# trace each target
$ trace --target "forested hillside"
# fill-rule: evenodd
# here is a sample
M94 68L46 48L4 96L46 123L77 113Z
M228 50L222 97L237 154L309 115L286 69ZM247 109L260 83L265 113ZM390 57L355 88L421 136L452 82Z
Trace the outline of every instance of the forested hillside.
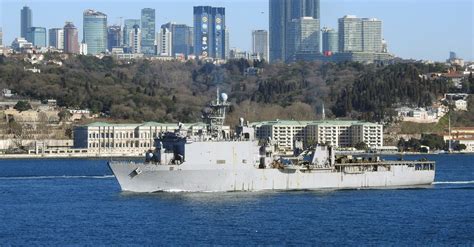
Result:
M360 118L377 121L390 116L391 108L398 103L419 106L429 105L439 96L448 90L449 85L443 81L430 81L420 79L419 74L447 69L441 66L417 64L401 64L384 66L364 65L358 63L324 64L318 62L270 65L262 63L254 63L245 60L231 61L222 66L198 62L171 62L140 60L127 63L114 61L110 56L100 59L88 56L77 56L63 61L63 66L51 65L36 66L41 70L41 74L25 72L24 68L32 65L13 58L0 58L0 88L8 88L20 95L37 99L56 98L60 106L79 108L88 108L95 112L107 113L111 118L132 121L156 121L167 122L174 121L191 122L200 120L203 105L215 97L216 87L228 93L233 104L230 111L230 121L234 122L242 116L251 121L274 119L315 119L319 117L324 102L328 117ZM261 68L261 73L257 76L244 76L244 70L252 65Z

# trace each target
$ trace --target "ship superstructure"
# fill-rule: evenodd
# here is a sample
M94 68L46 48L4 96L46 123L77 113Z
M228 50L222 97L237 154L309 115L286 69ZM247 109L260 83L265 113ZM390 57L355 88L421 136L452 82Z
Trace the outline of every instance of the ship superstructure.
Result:
M377 157L366 157L336 156L334 149L330 146L318 145L304 150L297 148L292 156L282 156L277 153L271 139L256 141L254 129L241 118L233 136L228 136L222 130L228 105L227 95L218 93L216 101L210 103L202 113L207 125L206 131L195 135L190 135L184 130L179 129L173 133L165 133L155 140L155 150L147 152L145 162L109 162L110 167L115 175L123 191L140 192L175 191L200 192L283 190L307 190L414 186L433 184L435 172L435 163L430 161L383 161ZM295 148L302 145L295 144Z

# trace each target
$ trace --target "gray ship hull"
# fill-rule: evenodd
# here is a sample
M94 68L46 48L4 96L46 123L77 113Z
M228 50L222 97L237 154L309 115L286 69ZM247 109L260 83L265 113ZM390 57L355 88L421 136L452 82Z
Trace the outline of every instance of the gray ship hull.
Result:
M142 193L163 191L170 192L216 192L241 191L288 190L348 189L369 188L388 188L429 185L434 182L435 170L417 170L411 165L393 165L388 171L343 172L330 169L325 170L285 169L259 169L252 167L247 168L225 169L184 170L177 166L122 162L110 162L109 165L116 177L123 191L137 192Z

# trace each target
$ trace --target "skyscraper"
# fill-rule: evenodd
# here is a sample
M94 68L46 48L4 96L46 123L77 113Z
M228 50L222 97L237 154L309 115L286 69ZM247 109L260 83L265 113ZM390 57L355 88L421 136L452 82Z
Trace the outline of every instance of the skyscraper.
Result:
M362 19L362 50L365 52L373 52L377 53L382 52L382 21L379 20L375 18L366 18Z
M108 27L108 38L107 36L108 44L108 51L111 52L112 50L112 48L121 47L122 45L122 35L121 26L115 25Z
M319 29L320 24L319 19L315 19L311 17L304 17L293 20L288 27L287 41L287 52L288 56L285 61L294 61L298 58L308 58L312 56L316 55L320 53L319 41L320 40Z
M263 59L268 62L269 60L269 52L268 35L268 31L264 30L254 30L252 33L252 53L255 54L259 54L259 56Z
M46 28L42 27L31 27L28 32L27 35L27 40L32 43L35 47L47 47L47 33Z
M3 46L3 34L1 26L0 29L0 47Z
M226 33L225 12L225 8L219 7L215 8L210 6L194 6L194 51L197 56L225 59L226 53Z
M26 38L30 29L32 26L32 12L30 8L26 6L24 6L21 11L21 37Z
M193 35L192 28L184 24L179 24L171 23L169 26L172 36L172 52L173 56L176 54L182 54L186 56L190 55L192 52L192 45L193 47L192 40L193 40L192 35Z
M141 23L141 20L139 19L126 19L125 21L124 19L123 36L123 45L126 47L132 46L131 45L129 42L130 39L129 36L130 31L132 31L134 26L137 25L140 27Z
M128 43L131 49L131 53L141 53L141 40L142 38L141 31L138 24L135 24L129 32L130 33L128 35L129 39Z
M288 27L292 20L304 17L310 17L320 20L320 0L269 0L269 16L270 36L269 40L270 52L270 62L281 61L285 61L288 57L292 55L287 52L286 42L288 39Z
M358 52L379 53L383 51L382 38L382 21L374 18L358 18L355 16L351 16L349 15L339 19L339 52Z
M72 22L66 22L64 28L64 53L75 54L79 54L80 50L78 38L78 31L77 29Z
M154 55L155 53L155 34L156 30L155 17L155 9L150 8L146 8L141 10L141 26L140 24L141 30L142 40L141 47L142 53L149 55Z
M49 29L49 46L58 49L63 50L64 48L64 32L63 28L51 28L53 29Z
M363 50L362 37L362 21L361 19L351 15L347 15L339 19L339 52L360 52Z
M157 54L161 56L173 56L172 51L172 37L171 28L173 24L172 23L168 23L166 24L161 26L160 31L158 35L158 39L157 44L158 42Z
M107 16L103 13L93 10L88 10L84 11L83 16L83 39L87 46L87 54L94 55L106 52L107 46Z
M324 27L322 30L322 51L325 56L329 56L333 54L338 52L338 34L335 30L330 28Z

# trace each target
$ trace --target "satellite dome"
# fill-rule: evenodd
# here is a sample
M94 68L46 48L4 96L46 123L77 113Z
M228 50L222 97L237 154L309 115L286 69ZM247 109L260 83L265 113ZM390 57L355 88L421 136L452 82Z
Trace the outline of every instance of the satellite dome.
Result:
M228 99L228 95L226 93L222 93L221 96L221 98L225 103Z

